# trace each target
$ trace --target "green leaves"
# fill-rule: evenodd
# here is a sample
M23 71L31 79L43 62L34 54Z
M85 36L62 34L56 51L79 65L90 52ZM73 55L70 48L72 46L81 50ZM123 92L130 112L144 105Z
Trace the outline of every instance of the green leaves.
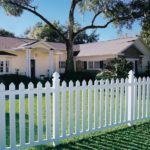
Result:
M23 13L23 8L22 8L19 6L18 5L30 7L29 4L30 4L32 0L0 0L0 6L5 10L8 15L19 16Z

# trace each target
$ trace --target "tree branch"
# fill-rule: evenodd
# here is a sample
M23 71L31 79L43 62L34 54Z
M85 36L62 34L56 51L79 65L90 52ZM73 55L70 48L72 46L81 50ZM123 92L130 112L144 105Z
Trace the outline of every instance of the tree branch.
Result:
M92 23L93 26L96 19L102 12L103 11L98 11L93 18Z
M80 29L75 33L74 34L75 37L80 33L86 30L91 29L105 28L109 26L108 25L115 21L119 20L120 21L126 21L127 20L136 18L137 19L144 16L144 14L143 13L139 13L138 15L138 13L134 15L120 17L114 18L113 18L107 22L103 25L94 25L93 22L93 20L91 24L92 25L86 26Z
M13 5L17 7L19 7L32 13L36 15L37 16L46 23L54 30L66 41L66 38L64 34L60 31L58 30L60 29L58 29L49 21L43 16L39 13L36 11L36 7L30 6L31 5L24 6L20 4L13 2L10 0L5 3L7 3Z

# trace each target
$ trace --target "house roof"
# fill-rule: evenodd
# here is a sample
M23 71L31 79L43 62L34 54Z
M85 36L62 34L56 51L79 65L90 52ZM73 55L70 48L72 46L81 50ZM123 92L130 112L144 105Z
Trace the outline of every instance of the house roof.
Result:
M28 44L36 40L27 39L23 38L19 38L5 37L0 36L0 50L10 50L15 49L22 46L23 45L27 44L28 42Z
M79 55L78 53L78 57L92 56L96 56L111 55L117 55L122 52L129 47L134 44L135 40L139 39L137 38L121 38L119 39L107 41L103 41L95 43L83 44L81 44L75 47L77 49L75 50L80 50Z
M74 51L78 51L77 57L95 56L113 55L117 55L122 52L126 49L130 47L130 46L134 44L135 40L139 39L137 37L135 38L122 38L114 40L104 41L94 43L84 44L75 45L74 47ZM35 44L36 43L41 42L33 39L17 38L4 37L0 36L0 50L9 50L18 49L22 47L22 48L26 46L31 46ZM46 42L50 47L51 48L57 50L66 50L66 45L62 43Z

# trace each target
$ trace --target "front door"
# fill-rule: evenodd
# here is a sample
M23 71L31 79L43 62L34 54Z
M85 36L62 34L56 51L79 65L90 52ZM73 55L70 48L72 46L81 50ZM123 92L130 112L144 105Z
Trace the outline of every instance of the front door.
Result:
M35 60L33 59L31 59L31 78L35 78Z

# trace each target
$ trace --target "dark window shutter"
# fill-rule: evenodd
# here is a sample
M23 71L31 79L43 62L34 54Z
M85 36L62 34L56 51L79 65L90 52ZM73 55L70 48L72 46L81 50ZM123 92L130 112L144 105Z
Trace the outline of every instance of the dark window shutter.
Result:
M103 68L104 66L104 62L102 61L100 61L100 68L104 69Z
M84 68L86 71L87 67L87 63L88 62L84 61Z

